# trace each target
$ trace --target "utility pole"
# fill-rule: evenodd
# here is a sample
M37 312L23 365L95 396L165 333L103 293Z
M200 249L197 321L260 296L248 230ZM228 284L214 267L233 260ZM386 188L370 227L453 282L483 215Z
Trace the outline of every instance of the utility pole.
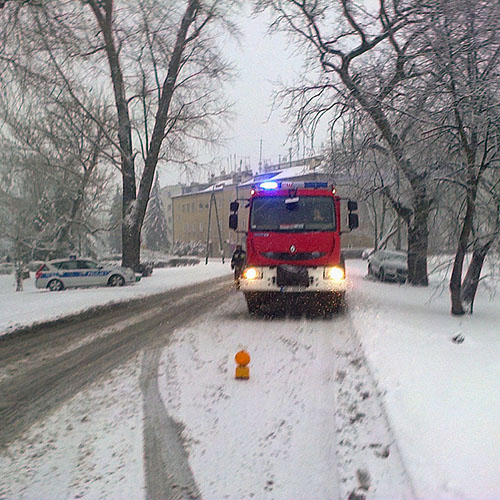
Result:
M262 171L262 149L263 141L261 137L260 142L260 147L259 164L259 173L263 172Z
M216 200L215 193L215 186L211 193L209 208L208 223L207 231L206 250L206 256L205 263L207 266L210 252L210 236L211 222L212 204L214 207L215 213L219 239L219 247L222 260L222 264L225 262L224 249L222 237L221 229Z

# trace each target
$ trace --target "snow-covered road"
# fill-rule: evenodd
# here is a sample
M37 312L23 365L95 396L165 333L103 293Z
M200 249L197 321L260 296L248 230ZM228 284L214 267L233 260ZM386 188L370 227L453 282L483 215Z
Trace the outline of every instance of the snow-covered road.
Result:
M204 322L176 331L172 341L164 352L160 372L160 382L163 399L172 416L184 424L190 452L190 461L203 497L207 499L232 498L306 499L319 498L345 498L361 486L381 497L412 498L413 492L364 361L353 334L349 315L336 316L333 320L296 318L270 320L249 318L244 302L239 294L233 294L228 303L214 311ZM252 356L249 381L234 380L234 353L245 348Z
M300 318L249 318L242 295L232 289L223 303L209 308L204 314L195 307L191 318L181 323L168 319L158 331L158 338L168 332L168 343L150 344L116 368L107 372L26 429L22 436L0 449L0 499L86 498L90 499L159 498L158 491L170 491L166 498L202 497L207 500L246 498L265 499L315 499L364 498L500 499L500 436L498 427L500 379L500 300L483 292L477 300L474 317L451 318L447 294L440 295L436 279L427 290L365 280L366 261L347 261L351 281L348 312L328 320ZM234 380L234 354L244 347L252 356L249 381ZM75 344L82 348L118 332L104 324L86 342ZM19 358L7 378L30 363ZM162 467L166 471L164 481L151 481ZM457 333L466 338L461 345L451 342ZM145 313L136 319L146 325L151 315ZM57 353L68 355L70 349L61 345ZM169 458L168 443L175 452Z
M133 321L111 330L106 316L100 329L94 322L81 323L86 343L75 337L63 348L64 333L51 341L51 352L39 351L44 361L32 379L38 360L31 367L20 365L18 348L9 375L24 381L20 387L6 380L7 401L22 397L24 387L43 392L40 401L29 402L29 395L11 408L26 412L30 424L17 440L9 443L7 457L1 461L5 477L11 478L4 493L7 498L52 498L65 497L104 498L133 498L255 498L270 499L345 498L352 493L413 498L413 489L374 384L355 336L348 313L329 319L284 318L270 319L249 317L242 295L234 287L223 304L203 314L203 308L191 310L193 320L179 327L179 320L187 315L182 299L177 307L166 308L162 320L160 303L147 314L133 315ZM234 354L242 348L251 353L251 379L244 381L234 379ZM88 386L79 384L91 373L102 373L99 381ZM9 424L19 434L19 427L11 418L2 435L8 437ZM63 397L69 397L52 415L46 403L60 405ZM50 370L64 378L54 383ZM213 289L212 297L220 296L220 285ZM106 376L106 370L118 362L114 371ZM82 392L70 397L72 387ZM208 297L199 295L205 307ZM39 420L34 420L33 412L39 412ZM132 347L140 348L134 357ZM110 353L120 351L119 359ZM72 368L70 359L79 361ZM143 454L144 468L139 466Z

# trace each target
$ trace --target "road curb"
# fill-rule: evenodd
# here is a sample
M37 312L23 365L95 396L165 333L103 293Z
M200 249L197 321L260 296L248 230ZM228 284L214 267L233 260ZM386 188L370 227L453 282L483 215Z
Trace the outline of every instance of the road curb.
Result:
M210 282L215 284L229 279L233 275L229 274L184 286L173 288L160 292L136 297L120 301L112 301L85 309L79 312L73 313L52 319L35 322L28 325L13 326L12 329L8 329L0 332L0 342L9 340L19 335L34 334L41 329L52 328L79 322L101 313L116 311L121 309L125 309L132 305L136 306L142 302L146 302L160 298L173 292L179 293L184 289L188 289L194 286L198 286L204 283Z

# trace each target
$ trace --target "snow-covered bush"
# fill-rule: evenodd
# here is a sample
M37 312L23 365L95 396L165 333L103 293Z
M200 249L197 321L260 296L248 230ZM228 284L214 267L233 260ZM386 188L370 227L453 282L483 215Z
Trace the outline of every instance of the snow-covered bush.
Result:
M171 254L178 256L197 256L201 257L205 255L206 249L206 244L200 241L190 242L182 242L176 241L173 245Z

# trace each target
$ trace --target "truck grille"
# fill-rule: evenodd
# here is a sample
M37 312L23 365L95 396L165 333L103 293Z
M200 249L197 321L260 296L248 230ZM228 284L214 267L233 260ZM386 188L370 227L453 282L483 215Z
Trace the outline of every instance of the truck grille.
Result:
M325 255L325 252L301 252L293 254L286 252L265 252L261 254L261 255L267 258L284 261L299 261L312 260L317 259Z
M276 281L277 286L298 286L309 287L309 277L308 273L307 268L303 267L288 265L281 265L277 266Z

